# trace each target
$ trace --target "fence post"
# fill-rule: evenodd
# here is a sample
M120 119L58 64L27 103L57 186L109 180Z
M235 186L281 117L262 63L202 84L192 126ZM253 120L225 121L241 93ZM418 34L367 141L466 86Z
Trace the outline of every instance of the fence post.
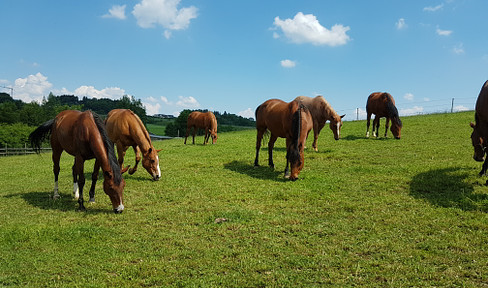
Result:
M451 105L451 113L453 113L453 110L454 98L452 98Z
M357 120L359 120L359 108L356 109L357 113Z

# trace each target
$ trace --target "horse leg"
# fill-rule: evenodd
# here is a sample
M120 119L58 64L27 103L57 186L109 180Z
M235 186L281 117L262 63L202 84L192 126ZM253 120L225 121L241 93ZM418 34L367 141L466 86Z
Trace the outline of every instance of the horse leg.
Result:
M193 137L192 142L192 144L195 144L195 135L198 129L197 127L194 127L192 131L192 139Z
M73 186L73 196L75 200L78 200L79 198L79 190L78 183L77 179L78 177L75 165L76 165L76 160L72 167Z
M78 210L80 211L84 211L87 209L84 207L83 192L83 188L85 183L84 170L84 161L82 157L83 156L76 156L75 159L75 169L78 175L79 196L78 202L79 206Z
M481 171L479 172L479 176L481 176L485 175L486 172L488 168L488 155L485 159L484 163L483 163Z
M190 126L189 128L188 126L186 131L184 144L186 144L187 138L189 136Z
M269 167L273 168L274 170L273 153L273 148L275 143L277 139L277 136L271 134L268 145L268 161Z
M289 148L291 144L291 142L287 137L286 140L286 152L287 150L286 157L286 164L284 174L285 179L290 177L289 166Z
M367 113L367 125L366 138L369 138L369 131L370 123L371 113Z
M389 126L390 119L387 117L386 116L385 131L385 139L387 136L387 134Z
M117 142L116 144L118 157L118 162L121 169L121 173L124 173L129 169L130 165L128 165L125 169L123 166L124 159L126 154L126 151L128 147L125 147L121 142Z
M58 178L60 170L60 164L59 166L62 150L58 151L54 149L53 150L52 158L53 164L53 169L55 184L54 182L53 199L55 200L59 198L60 198L60 196L58 192Z
M208 129L205 129L204 144L203 142L204 145L208 143L208 138L209 136Z
M259 166L258 161L259 156L259 152L261 145L263 135L265 130L258 130L257 134L256 143L256 154L254 164L255 167L257 167Z
M99 171L100 167L100 164L98 160L96 160L94 165L94 169L92 175L92 180L91 187L89 191L89 202L91 203L95 203L95 188L98 178Z
M376 137L377 138L379 133L380 119L378 116L375 116L373 123L373 137Z
M129 173L130 175L134 174L137 170L138 164L140 161L141 160L140 149L137 145L133 145L135 146L132 146L135 154L135 166L133 168L129 169Z

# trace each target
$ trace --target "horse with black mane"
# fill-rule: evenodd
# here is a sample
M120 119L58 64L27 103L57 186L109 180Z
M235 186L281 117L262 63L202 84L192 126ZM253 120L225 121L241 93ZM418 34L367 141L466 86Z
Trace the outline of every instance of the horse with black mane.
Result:
M366 137L369 138L369 133L370 119L372 114L376 114L375 115L372 132L374 137L378 137L379 133L380 120L381 116L386 118L385 129L385 137L387 137L390 119L392 123L391 127L391 131L393 135L396 139L400 139L401 135L402 122L399 117L398 111L395 105L395 101L392 96L388 93L384 92L376 92L371 94L368 98L366 106L367 118L367 126Z
M90 159L96 158L92 175L92 184L89 192L90 202L94 202L95 186L98 178L98 174L100 167L102 169L104 178L103 188L105 193L109 196L115 213L120 213L124 210L123 199L123 192L125 185L125 181L121 175L120 167L115 156L113 144L108 137L103 121L96 113L89 111L82 112L71 110L66 110L61 112L54 118L42 124L29 135L29 139L34 150L39 154L42 141L50 134L50 141L52 149L52 153L53 169L55 181L53 199L60 198L58 191L58 177L60 170L60 158L63 151L75 157L74 165L72 167L72 171L74 186L73 194L78 200L80 212L86 210L84 206L83 194L83 190L85 182L84 169L84 161Z
M475 111L475 123L471 122L470 125L473 129L471 136L472 143L474 150L474 160L480 162L484 161L482 168L479 174L480 176L485 174L487 170L488 166L488 157L485 158L486 149L488 145L488 79L482 87L476 102Z
M313 125L312 117L308 109L298 101L295 100L288 103L278 99L271 99L258 106L255 112L257 132L255 166L259 166L258 161L262 138L268 130L271 134L269 139L268 148L268 155L269 153L268 163L270 167L274 168L273 155L273 146L278 137L286 138L286 160L285 177L288 177L290 165L291 173L288 178L293 181L298 179L298 175L304 166L304 152L305 142Z

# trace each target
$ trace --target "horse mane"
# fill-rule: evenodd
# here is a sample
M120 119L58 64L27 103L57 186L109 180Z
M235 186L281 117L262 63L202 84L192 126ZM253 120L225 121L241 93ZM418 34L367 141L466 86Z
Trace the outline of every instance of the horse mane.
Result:
M52 127L54 123L55 119L51 119L42 124L32 132L29 136L29 140L31 144L31 146L38 155L40 152L42 142L47 139L47 138L51 133Z
M114 145L109 138L103 121L99 115L92 111L90 111L93 116L95 123L102 138L105 148L107 152L108 159L114 176L114 182L117 186L121 183L122 177L120 167L115 156Z
M299 142L301 130L301 124L302 120L301 117L301 113L302 109L306 109L306 108L303 104L299 103L299 106L297 110L293 113L292 120L292 126L291 128L292 132L291 147L295 148L292 150L290 149L287 153L287 157L289 162L292 163L299 162L299 164L301 160L300 157L299 147Z
M150 147L152 145L150 136L142 121L137 114L133 112L133 111L129 109L130 113L132 113L133 117L134 115L138 123L142 129L140 129L144 135Z
M399 114L397 109L393 103L392 99L391 98L387 93L383 93L384 98L386 95L386 108L388 116L392 121L392 122L396 124L397 126L402 127L402 123L399 117Z

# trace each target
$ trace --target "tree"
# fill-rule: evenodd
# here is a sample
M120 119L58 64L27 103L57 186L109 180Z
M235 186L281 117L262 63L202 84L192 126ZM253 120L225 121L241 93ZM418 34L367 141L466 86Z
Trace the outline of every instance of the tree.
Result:
M170 123L166 126L165 132L166 136L175 137L179 136L181 137L186 134L187 124L187 120L188 116L192 111L193 110L185 109L179 115L175 120L174 122Z

